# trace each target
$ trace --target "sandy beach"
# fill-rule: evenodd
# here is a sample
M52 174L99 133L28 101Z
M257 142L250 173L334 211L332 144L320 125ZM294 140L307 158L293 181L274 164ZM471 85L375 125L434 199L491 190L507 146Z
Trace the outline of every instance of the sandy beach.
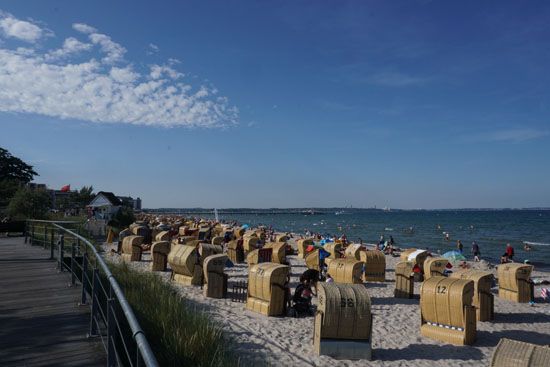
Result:
M364 360L336 360L330 357L316 355L313 350L313 317L292 318L288 317L268 317L246 310L244 303L231 302L232 285L236 282L247 281L248 264L239 264L224 270L229 276L228 299L214 299L204 297L199 287L185 286L172 282L174 288L194 306L206 312L216 322L222 324L226 334L245 363L266 364L281 366L363 366L367 363L372 366L488 366L494 348L502 337L540 344L550 344L550 303L542 303L540 297L534 306L504 301L497 297L497 288L492 288L495 295L495 320L491 322L477 322L477 340L473 346L452 346L420 336L420 311L418 299L401 299L393 297L394 281L394 268L399 259L386 255L386 283L366 283L371 298L374 321L373 337L373 360L368 362ZM306 270L304 261L296 256L287 256L291 266L291 288L297 287L299 275ZM150 253L145 253L141 262L131 262L130 267L140 271L150 271ZM111 251L115 246L104 243L105 259L116 263L121 261L121 256ZM531 278L541 278L550 281L550 273L535 270ZM496 273L496 268L485 262L469 264ZM170 283L170 270L157 273ZM541 286L535 286L535 295L539 297ZM415 294L419 292L420 283L415 283Z

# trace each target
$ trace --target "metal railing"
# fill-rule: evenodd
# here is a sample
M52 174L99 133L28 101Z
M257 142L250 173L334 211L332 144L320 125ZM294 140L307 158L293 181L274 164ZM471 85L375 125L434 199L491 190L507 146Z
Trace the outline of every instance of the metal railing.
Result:
M156 367L158 363L144 334L120 286L93 244L81 235L81 223L72 221L57 221L27 220L24 242L33 245L42 245L44 249L50 249L50 259L55 259L60 272L68 271L71 278L70 286L81 286L81 300L80 305L91 307L88 337L99 337L107 354L107 366L139 366Z

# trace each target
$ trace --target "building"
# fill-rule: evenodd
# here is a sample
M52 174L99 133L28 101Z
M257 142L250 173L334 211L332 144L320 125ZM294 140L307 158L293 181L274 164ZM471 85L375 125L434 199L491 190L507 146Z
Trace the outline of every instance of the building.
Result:
M87 207L89 212L90 217L107 221L111 220L123 205L123 201L122 201L111 192L100 191L97 194Z
M71 196L79 192L75 190L71 191L63 190L57 190L48 188L46 184L37 183L31 182L26 185L32 190L43 190L47 192L50 196L51 200L51 208L55 210L60 210L75 209L73 204L71 206Z
M123 204L123 205L131 208L135 211L141 211L141 200L139 197L136 199L131 198L133 197L127 196L117 196L117 197Z

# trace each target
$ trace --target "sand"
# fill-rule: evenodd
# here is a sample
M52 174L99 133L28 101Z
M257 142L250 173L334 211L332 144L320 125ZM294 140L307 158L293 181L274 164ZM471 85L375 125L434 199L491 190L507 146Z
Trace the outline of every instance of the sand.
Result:
M495 287L495 320L491 322L477 322L477 340L473 346L452 346L420 336L420 312L418 299L398 299L393 297L394 281L394 266L400 259L386 256L386 283L367 283L372 304L373 319L373 361L336 360L330 357L316 355L313 350L313 317L292 318L288 317L268 317L246 310L244 303L232 302L229 294L227 299L213 299L204 297L199 287L185 286L173 283L174 288L193 305L210 315L214 321L222 324L227 336L244 362L261 365L290 366L487 366L498 341L504 337L539 344L550 344L550 303L541 303L541 299L533 306L504 301L498 298ZM247 281L247 264L238 264L231 268L224 269L229 276L229 293L236 281ZM299 275L306 270L303 260L293 256L288 256L292 269L292 289L297 285ZM142 261L130 263L132 268L142 271L150 271L150 255L145 253ZM115 262L121 261L120 255L109 251L116 246L104 244L105 259ZM490 264L484 262L473 265L484 270L494 271ZM550 273L534 271L533 276L550 280ZM169 283L170 272L156 272ZM540 286L536 286L535 293L540 298ZM419 293L419 284L415 284L415 294Z

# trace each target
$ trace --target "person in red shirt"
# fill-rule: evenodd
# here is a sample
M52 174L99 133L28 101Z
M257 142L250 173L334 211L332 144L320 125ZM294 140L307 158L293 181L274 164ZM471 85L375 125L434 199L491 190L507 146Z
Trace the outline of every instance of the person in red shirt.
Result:
M514 254L514 250L512 246L508 243L506 247L506 253L509 259L509 260L513 260Z
M514 250L512 246L508 243L506 246L505 252L502 258L504 258L505 261L504 262L507 262L513 261L514 254ZM502 261L503 263L502 259L501 258L501 263Z

